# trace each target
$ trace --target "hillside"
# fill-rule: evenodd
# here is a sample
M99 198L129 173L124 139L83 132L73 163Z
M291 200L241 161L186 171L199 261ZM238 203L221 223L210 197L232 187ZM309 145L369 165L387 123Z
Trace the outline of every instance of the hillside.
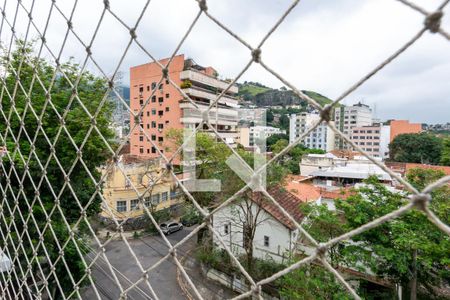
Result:
M307 103L296 95L292 90L283 89L274 89L270 88L258 83L252 82L245 82L242 84L238 84L239 88L239 94L244 100L249 101L253 104L259 107L266 106L277 106L300 105L306 109ZM303 90L302 92L317 101L322 106L331 102L330 99L316 92Z

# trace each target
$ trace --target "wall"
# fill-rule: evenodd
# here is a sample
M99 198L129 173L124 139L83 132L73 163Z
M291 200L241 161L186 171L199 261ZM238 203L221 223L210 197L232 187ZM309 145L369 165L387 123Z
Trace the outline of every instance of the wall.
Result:
M397 136L401 134L412 133L420 133L422 130L422 125L419 123L411 123L410 124L408 120L391 120L390 125L390 143Z
M259 224L257 227L254 240L254 257L264 259L270 258L277 262L284 262L289 256L293 243L297 236L297 232L290 230L279 222L262 209L258 217ZM244 214L239 206L235 205L230 205L218 211L214 216L213 223L214 228L219 232L222 238L236 255L241 255L246 253L243 247L242 223L241 219L244 219ZM254 202L251 208L254 216L258 210L257 206ZM264 236L269 236L269 247L264 246ZM219 241L214 237L215 243L221 248L223 248ZM225 234L225 225L229 225L229 233Z
M139 162L137 163L119 163L119 165L115 165L109 170L102 170L102 173L108 172L103 187L103 193L106 203L102 203L102 209L101 216L108 218L112 218L111 211L115 218L119 220L127 218L136 218L144 215L145 212L141 205L138 209L131 210L131 200L137 200L138 196L135 190L131 186L127 186L126 181L126 175L139 194L145 194L146 197L167 192L168 196L167 201L162 201L153 208L157 211L181 203L184 197L177 196L171 199L171 191L174 185L170 177L165 176L151 187L148 186L149 179L155 179L161 176L163 169L158 166L148 162ZM126 201L126 212L117 212L117 201ZM110 210L106 209L105 205L109 206Z
M152 134L157 136L154 142L164 153L173 151L174 146L165 141L165 133L167 128L184 128L180 122L181 114L181 110L177 102L183 98L175 87L163 80L161 91L157 86L155 92L156 102L149 100L143 111L142 122L145 131L150 139ZM155 63L149 63L130 68L130 107L132 112L137 113L141 108L140 101L142 98L144 105L152 93L151 83L157 83L161 80L162 74L161 68ZM152 144L144 137L142 142L138 139L142 134L137 126L131 133L130 138L130 154L148 157L158 157L159 153L152 153ZM184 55L175 56L169 67L169 77L178 87L181 83L180 74L184 67ZM133 115L130 115L130 129L134 127L135 121ZM164 65L168 62L168 58L158 61ZM152 128L151 124L152 120L156 122L157 128ZM158 124L163 124L164 128L161 132L158 128ZM158 116L158 110L163 110L163 116ZM159 137L163 137L164 141L161 143L157 142ZM157 101L160 97L164 98L161 104ZM152 115L152 109L157 111L157 115ZM142 97L141 99L139 89L143 88ZM170 111L165 111L167 106ZM169 97L165 98L168 93Z

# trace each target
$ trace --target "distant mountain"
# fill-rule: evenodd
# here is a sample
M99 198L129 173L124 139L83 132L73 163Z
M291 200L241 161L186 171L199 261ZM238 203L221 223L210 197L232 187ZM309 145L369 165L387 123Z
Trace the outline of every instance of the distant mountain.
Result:
M277 106L300 105L306 108L307 103L296 95L292 90L288 90L285 88L277 89L273 89L256 82L245 82L242 84L238 84L239 91L238 95L242 97L243 100L248 101L255 105L259 107L266 106ZM303 93L315 100L322 106L331 102L332 100L316 92L302 90Z

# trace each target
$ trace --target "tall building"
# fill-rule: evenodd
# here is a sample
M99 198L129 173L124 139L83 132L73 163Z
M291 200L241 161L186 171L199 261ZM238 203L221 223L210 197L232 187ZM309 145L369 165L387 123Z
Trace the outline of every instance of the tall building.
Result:
M329 128L325 122L322 122L303 139L302 138L302 142L306 147L310 148L321 149L328 152L334 149L335 139L335 135L333 131ZM320 115L316 113L308 113L304 112L304 113L290 115L290 124L289 139L290 143L292 143L303 134L311 128L314 124L320 120Z
M176 149L165 137L168 128L196 128L202 121L202 113L219 94L228 87L229 83L217 78L217 72L211 67L203 67L197 64L191 59L185 59L183 54L174 57L168 69L168 74L172 81L186 93L196 103L198 109L176 89L168 80L164 80L158 85L162 76L162 71L159 65L154 62L141 65L130 68L130 107L133 112L138 112L155 90L154 94L149 100L141 115L140 124L151 139L163 153L172 152ZM238 100L234 97L238 91L237 86L231 86L227 92L209 112L209 121L224 139L231 144L237 138L238 106ZM131 134L130 143L131 147L130 151L132 155L146 156L150 158L158 156L157 150L137 126ZM167 65L168 59L159 60L159 64ZM134 127L135 120L131 116L130 128ZM202 126L207 131L207 125Z
M350 136L351 132L354 127L359 127L372 125L372 112L371 108L367 105L363 104L360 102L351 106L341 106L335 109L335 117L336 127L342 132L348 136ZM337 136L335 140L335 145L337 149L348 149L350 145L347 145L343 139Z
M411 123L410 124L408 120L391 120L390 123L390 142L398 135L402 134L411 133L420 133L422 130L422 124L418 123Z
M350 138L355 144L359 146L370 155L374 157L387 158L389 154L389 150L388 146L390 141L391 129L389 125L384 125L381 123L371 125L367 126L355 127L351 130Z
M251 127L243 127L239 128L239 142L242 146L247 147L254 147L259 139L266 139L271 136L277 134L286 134L286 131L279 128L268 126L253 126Z

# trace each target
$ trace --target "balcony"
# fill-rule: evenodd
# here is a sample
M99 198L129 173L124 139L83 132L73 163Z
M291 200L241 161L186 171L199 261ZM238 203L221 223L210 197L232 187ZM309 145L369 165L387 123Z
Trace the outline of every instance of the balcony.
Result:
M195 97L207 99L212 101L216 99L218 95L210 91L196 87L190 87L192 88L188 88L184 89L184 92L189 95ZM220 104L224 104L228 106L236 108L239 107L238 102L238 100L229 96L224 96L219 99L218 103Z
M180 78L181 80L188 79L194 82L197 82L223 90L227 88L229 84L229 83L219 80L215 78L194 70L185 70L180 73ZM238 87L234 85L228 89L229 94L230 93L238 93Z

